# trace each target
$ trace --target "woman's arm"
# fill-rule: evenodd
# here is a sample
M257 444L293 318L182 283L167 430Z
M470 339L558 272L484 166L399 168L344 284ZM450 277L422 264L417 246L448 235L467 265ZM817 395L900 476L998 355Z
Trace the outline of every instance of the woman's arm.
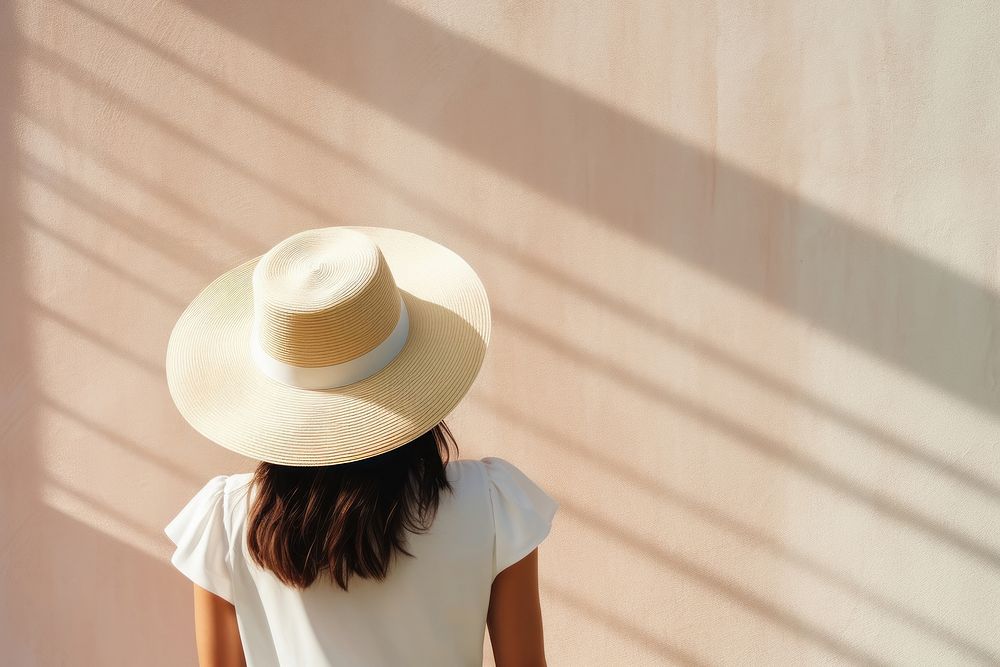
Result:
M545 667L543 633L538 584L538 553L536 548L521 560L498 573L493 582L487 618L496 667Z
M235 607L226 600L194 583L194 609L196 638L200 667L245 667L246 664L237 622Z

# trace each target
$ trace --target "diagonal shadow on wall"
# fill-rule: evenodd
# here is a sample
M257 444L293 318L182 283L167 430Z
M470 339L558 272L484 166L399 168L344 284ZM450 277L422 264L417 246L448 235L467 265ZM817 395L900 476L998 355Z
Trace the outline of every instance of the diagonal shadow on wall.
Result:
M745 543L764 549L778 559L810 573L852 596L897 617L920 631L980 660L989 663L998 661L998 656L988 648L965 638L934 620L909 609L904 605L873 589L767 532L748 524L730 514L699 499L688 495L653 475L636 470L612 454L602 453L599 445L576 446L577 438L527 413L501 397L476 391L471 400L530 433L545 445L621 479L649 494L665 504L677 507L697 521L703 521ZM673 558L659 547L629 532L620 524L610 526L590 508L575 504L564 498L561 503L578 520L615 535L622 543L635 545L656 559L674 566ZM842 655L851 654L842 650L845 646L819 628L811 627L801 619L796 619L796 623L803 626L829 648ZM785 613L758 598L754 607L773 618L781 617ZM719 580L718 576L702 570L703 578L711 583ZM687 569L699 569L695 563L682 562ZM753 593L744 590L742 595L754 597Z
M66 0L66 4L101 27L112 31L135 47L152 53L170 65L214 88L237 104L247 108L290 135L319 149L361 173L413 208L433 218L451 223L451 231L466 237L539 277L561 285L575 294L657 333L666 341L681 345L703 355L793 401L808 406L893 450L993 497L1000 493L988 475L967 469L951 460L907 442L882 426L862 419L803 387L797 387L702 338L682 330L651 313L625 302L609 291L580 281L554 266L523 254L498 234L481 229L434 202L354 155L341 149L320 134L298 125L263 106L230 84L210 77L177 55L146 39L141 35L85 6ZM182 128L160 117L123 92L116 90L66 59L36 43L24 42L23 47L33 61L60 73L97 94L110 98L153 126L249 179L259 186L315 215L327 224L340 224L336 213L312 202L308 202L265 176L251 171ZM208 212L194 209L191 204L121 164L112 156L101 153L100 158L105 166L133 180L180 210L214 220L213 229L226 229L226 223L212 218ZM33 121L58 136L60 141L76 145L72 131L29 111ZM97 151L98 147L79 145L82 150ZM122 226L122 232L134 235L131 227Z
M311 1L297 5L294 12L278 1L239 6L200 0L184 0L182 4L447 146L498 171L504 175L694 265L849 342L991 413L1000 414L1000 364L995 337L1000 329L1000 303L995 293L938 263L895 244L838 215L604 103L435 24L413 12L382 2L366 3L363 13L344 5ZM745 248L770 243L773 253L748 254ZM433 65L447 61L466 63L468 67L443 70ZM880 318L856 317L861 304ZM442 87L453 91L447 104L439 104ZM379 73L395 72L390 81Z
M33 308L29 292L38 287L38 252L22 214L22 161L16 117L20 84L17 71L23 57L15 30L14 2L0 4L0 238L0 301L5 309L0 321L0 440L5 461L0 470L0 560L3 564L0 635L4 664L60 664L80 660L89 664L109 664L126 655L170 655L175 636L171 629L150 621L159 608L149 605L149 590L158 590L157 605L182 605L191 595L179 587L166 585L170 577L160 562L53 508L44 496L40 431L47 426L45 407L39 400L38 359L54 352L50 349L40 352L35 337L41 317ZM115 637L116 658L98 648L96 639L112 627L133 629ZM66 655L68 646L92 648L86 655ZM114 584L122 581L142 582L134 587Z
M436 119L433 124L435 129L431 134L441 140L446 141L485 162L500 168L513 177L518 177L525 183L541 189L551 195L560 196L563 200L583 210L601 215L609 224L613 224L618 228L626 230L640 238L656 242L658 246L668 251L674 251L670 243L678 242L683 251L686 242L682 239L678 240L672 238L672 234L679 233L677 228L686 224L692 219L700 219L696 217L664 220L666 237L661 238L657 229L648 219L641 219L634 216L643 214L640 212L629 212L626 207L625 202L619 202L621 218L612 217L609 202L595 203L578 199L574 201L575 186L571 181L578 176L563 166L561 173L540 173L536 174L530 170L520 175L510 172L519 166L530 167L527 163L521 164L522 156L509 147L488 145L480 145L481 142L473 141L467 146L460 145L465 139L462 133L457 131L449 135L448 128L437 127L438 123ZM782 280L773 281L773 275L770 280L765 276L758 276L753 269L746 265L746 259L742 258L736 267L718 267L708 266L714 271L729 271L731 275L721 274L734 282L739 282L733 277L745 272L749 272L763 283L757 284L752 280L749 285L742 285L756 292L763 297L771 300L784 299L789 296L767 291L782 285ZM898 252L908 261L924 263L915 265L921 267L925 264L934 270L939 270L950 276L949 280L953 279L958 282L962 290L956 294L978 298L975 286L956 275L948 274L947 270L936 266L924 259L909 255L905 251L901 251L890 246L873 246L877 254L885 251ZM534 79L522 79L518 78L525 72L530 76L541 78L524 70L518 65L504 61L501 57L497 56L500 60L500 64L496 65L490 62L484 63L486 68L501 67L513 67L516 75L512 77L508 72L506 80L501 79L499 83L502 89L498 92L519 90L525 81L532 83ZM541 150L563 151L563 158L552 157L543 159L541 164L551 169L557 169L562 159L570 159L580 156L574 147L560 143L554 143L550 146L542 146ZM636 124L637 129L625 124L612 126L617 128L621 127L632 133L630 136L634 139L644 137L643 132L657 132L651 128L647 128L633 120L626 118L619 113L606 107L602 113L618 114L622 119L613 122ZM756 226L752 223L745 227L745 233L749 235L770 229L772 233L778 233L779 237L786 240L791 239L781 234L792 234L792 226L777 228ZM683 165L688 158L694 163L703 159L708 160L705 164L710 166L710 158L699 155L697 149L691 148L685 148L681 146L681 155L679 164ZM674 158L660 157L651 154L644 150L635 150L632 160L648 160L650 165L654 166L659 160L665 160L672 165ZM410 112L401 104L403 108L390 110L391 113L404 116L413 116L408 119L411 125L419 127L421 123L430 123L421 119L419 112ZM654 192L653 187L660 187L654 183L650 183L643 186L647 190L635 189L638 184L625 184L621 187L633 188L632 192L637 196L649 196L649 192ZM705 247L709 247L718 241L712 234L725 232L724 228L704 231L707 236L702 236L700 241ZM849 230L848 234L860 234L863 241L867 239L866 232L852 228L849 222L837 221L832 219L822 224L842 224ZM581 117L588 122L595 122L601 119L600 115L596 112L586 110ZM601 199L617 196L617 190L604 190L605 184L598 187ZM474 125L465 129L475 139L481 133L485 132L484 127ZM607 154L611 147L600 145L593 145L589 148L597 155ZM688 204L692 205L691 212L692 216L699 215L695 204L699 202L695 199L681 201L682 206ZM671 196L678 196L683 199L685 192L674 192L675 185L666 184L666 191ZM554 102L563 102L563 94L569 95L571 99L576 99L571 96L584 97L567 90L555 97ZM791 302L781 304L803 316L810 317L809 312L803 313L794 309L798 306ZM449 48L455 48L450 36L442 41L438 40L434 44L444 44ZM780 194L783 198L789 195L778 192L772 185L770 190L761 190L767 194ZM463 48L467 46L485 51L480 47L473 45L468 45L460 38L453 38L458 40L458 44ZM539 107L533 111L543 116L551 112L544 107ZM477 98L473 96L474 101L478 101L482 106L478 108L487 108L485 98ZM688 249L686 255L682 252L680 256L691 259L697 254ZM385 8L378 11L401 12L406 16L406 11L393 8ZM660 175L669 178L672 170L668 169L660 169ZM671 142L675 140L662 138L658 147L663 148L667 146L667 141ZM986 306L994 309L988 312L996 313L993 300L988 300ZM602 108L599 102L583 98L590 104L597 105L598 111ZM854 236L838 236L837 239L854 241ZM504 131L512 131L516 127L512 125L499 128ZM701 230L689 230L683 233L703 234ZM870 345L866 346L863 341L855 341L855 343L873 350ZM317 48L317 43L304 50L316 49L321 53L322 49ZM991 295L984 290L980 290L983 296L992 299ZM552 104L553 100L544 97L540 98L548 104ZM893 261L901 261L894 255L888 255L889 259ZM412 17L421 25L425 22L417 17ZM842 332L834 330L834 332L847 337L850 341L850 337ZM422 46L429 48L434 45L425 42ZM661 214L669 204L667 201L664 209L659 209ZM609 208L609 212L605 214L602 209ZM399 21L397 20L395 29L399 29ZM699 180L703 178L703 174L693 180ZM877 298L882 298L882 294L876 293ZM441 30L433 25L430 29ZM737 252L738 248L734 247L731 252ZM684 154L684 151L691 151L690 155ZM120 218L118 214L109 217ZM821 217L825 215L821 212L817 214ZM489 82L490 86L499 84ZM732 179L732 176L727 174L727 178ZM812 316L813 321L817 321L816 317ZM45 171L39 170L35 175ZM705 257L706 262L712 259ZM632 153L633 149L629 149L628 153ZM744 174L745 178L753 178ZM728 247L728 243L720 245ZM528 148L521 145L520 149ZM387 26L382 26L383 32ZM385 66L384 60L380 66ZM474 117L471 122L477 122ZM735 187L735 182L729 186ZM943 387L948 385L938 383ZM491 123L494 118L490 115ZM554 85L559 85L554 82L550 82ZM551 178L551 183L546 181ZM455 110L460 113L463 110ZM545 121L545 117L539 119ZM627 157L624 153L621 157ZM562 179L570 179L568 182ZM417 36L423 37L422 33ZM499 94L495 91L493 95Z

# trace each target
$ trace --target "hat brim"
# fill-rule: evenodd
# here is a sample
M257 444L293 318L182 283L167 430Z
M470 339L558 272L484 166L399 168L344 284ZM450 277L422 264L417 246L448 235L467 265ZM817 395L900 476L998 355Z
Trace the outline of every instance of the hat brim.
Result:
M182 416L202 435L227 449L255 459L284 465L311 466L345 463L381 454L407 443L445 418L465 396L482 366L491 333L490 307L484 285L469 264L453 251L422 236L393 228L347 226L368 235L380 248L406 304L410 318L408 340L395 358L378 373L352 384L329 389L309 390L287 385L260 373L252 358L250 344L254 316L252 275L260 256L234 267L214 280L192 300L173 327L166 351L166 376L170 394Z

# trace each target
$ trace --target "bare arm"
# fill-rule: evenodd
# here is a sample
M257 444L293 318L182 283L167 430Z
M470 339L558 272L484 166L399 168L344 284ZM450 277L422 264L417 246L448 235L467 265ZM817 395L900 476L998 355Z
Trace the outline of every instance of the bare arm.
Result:
M492 585L487 621L496 667L545 667L544 642L538 584L538 552L536 548L521 560L498 573Z
M195 631L200 667L245 667L246 664L237 622L235 607L226 600L194 584Z

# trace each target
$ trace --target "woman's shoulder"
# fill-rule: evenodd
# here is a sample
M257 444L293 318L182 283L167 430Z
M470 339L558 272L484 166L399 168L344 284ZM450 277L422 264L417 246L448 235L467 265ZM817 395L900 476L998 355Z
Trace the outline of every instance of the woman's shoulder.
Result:
M455 481L466 477L469 473L478 471L480 463L479 459L469 459L463 458L461 459L453 459L449 460L446 466L446 471L449 481Z
M250 505L252 488L253 472L228 474L224 476L223 492L225 497L224 504L228 514L231 527L234 531L242 526Z
M540 500L548 504L548 494L522 469L507 459L496 456L487 456L476 459L460 459L449 461L447 468L447 475L450 481L457 482L464 486L477 486L484 490L488 490L493 499L503 496L510 497L529 496L533 502Z
M516 468L513 464L501 458L492 456L488 456L480 458L471 458L453 459L449 461L446 467L446 474L450 482L477 483L481 486L487 486L495 477L498 471L502 473L511 468Z
M523 558L547 536L560 503L521 468L507 459L494 456L487 456L477 459L462 459L454 462L460 479L470 478L475 480L492 516L496 536L495 547L494 574Z
M246 472L242 473L236 473L224 475L225 483L224 488L226 493L231 496L232 495L243 492L250 488L253 477L253 472Z
M508 475L524 475L523 471L516 465L507 459L496 456L486 456L481 458L455 459L448 462L447 469L449 474L458 477L471 471L475 471L481 478L487 481Z

